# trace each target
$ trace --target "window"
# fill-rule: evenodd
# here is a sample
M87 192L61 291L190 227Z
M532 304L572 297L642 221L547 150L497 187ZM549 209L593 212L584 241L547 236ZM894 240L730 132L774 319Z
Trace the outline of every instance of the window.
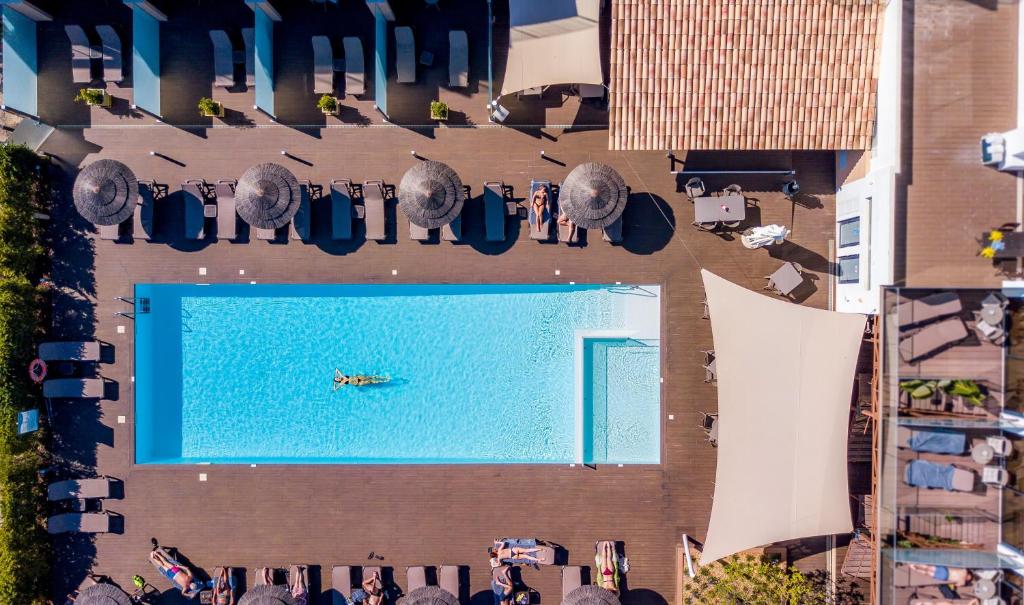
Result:
M851 255L838 258L838 268L839 284L859 283L859 279L860 259L859 255Z
M843 220L839 222L839 248L854 246L860 244L860 216Z

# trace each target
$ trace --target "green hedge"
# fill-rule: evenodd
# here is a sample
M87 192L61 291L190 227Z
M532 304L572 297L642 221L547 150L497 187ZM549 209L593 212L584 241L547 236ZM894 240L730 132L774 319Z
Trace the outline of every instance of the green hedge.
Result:
M40 335L43 296L36 284L45 269L46 255L41 243L41 223L32 216L43 209L45 195L39 157L23 146L0 145L0 603L44 603L49 589L50 563L49 539L45 530L45 489L38 472L46 457L41 433L17 436L16 419L18 411L40 407L39 388L28 379L27 365L35 356L35 346Z

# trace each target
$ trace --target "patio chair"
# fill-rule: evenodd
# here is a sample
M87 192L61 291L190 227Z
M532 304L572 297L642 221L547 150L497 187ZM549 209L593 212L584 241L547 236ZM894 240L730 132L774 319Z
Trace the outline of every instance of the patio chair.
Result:
M205 237L205 223L206 219L205 208L207 185L202 179L191 179L182 184L182 188L184 211L185 235L186 239L200 240Z
M702 314L701 319L710 319L710 311L708 303L706 298L701 300L702 310Z
M95 29L102 42L103 80L112 83L120 83L123 79L122 58L121 41L119 36L112 26L106 25L96 25Z
M409 566L407 569L407 592L427 586L426 571L426 566Z
M310 242L312 233L312 224L311 185L307 179L300 182L300 201L298 209L290 224L290 232L292 240L299 240L305 242Z
M344 37L342 41L345 54L344 58L345 78L345 94L353 96L363 95L365 92L365 80L363 46L360 38L356 37Z
M901 303L895 307L894 312L897 317L900 329L907 329L934 320L962 312L962 306L959 296L956 292L945 291L931 294L922 298Z
M244 45L245 83L247 87L251 87L255 86L255 55L254 28L242 28L241 31Z
M1001 326L991 324L983 319L980 311L973 311L975 329L980 333L983 338L996 345L1003 345L1006 341L1007 334L1005 329Z
M684 187L685 193L689 200L692 202L695 198L703 196L706 190L704 183L699 177L691 177L686 183Z
M48 501L52 502L73 499L81 500L92 499L105 499L111 496L111 488L115 480L103 477L104 478L73 479L56 482L48 485Z
M951 430L939 429L913 429L906 427L898 427L897 434L897 446L917 452L922 452L952 455L964 455L967 450L967 438L965 433Z
M704 356L704 362L703 367L705 371L705 378L704 382L709 384L715 382L717 378L716 360L715 355L713 350L706 350L702 352Z
M314 94L333 94L334 90L333 78L334 74L334 66L333 51L330 40L327 36L312 36L311 40L313 49L313 62L314 66L313 89Z
M569 595L573 591L583 585L583 579L582 577L584 568L579 566L563 566L561 574L562 591L563 599Z
M957 467L951 464L941 464L925 460L912 460L906 465L903 478L905 483L912 487L921 487L929 489L942 489L946 491L954 491L969 492L973 491L976 477L973 471Z
M911 363L955 344L967 338L968 334L963 321L956 316L936 323L930 324L909 336L902 339L899 343L899 352L902 359L906 362Z
M461 214L454 218L451 222L441 227L441 241L456 242L461 241L462 237L462 219Z
M457 30L449 31L449 87L454 88L464 88L468 86L469 61L468 39L465 31Z
M151 180L138 182L138 189L139 193L134 211L132 235L133 239L149 241L155 236L155 201L154 194L157 185Z
M350 566L334 566L332 569L331 582L331 601L332 605L349 605L353 586L352 574Z
M85 513L81 512L73 512L54 515L47 520L47 530L49 534L76 533L109 533L111 529L111 514L104 512Z
M579 242L579 227L574 224L563 224L561 220L565 215L561 213L558 221L556 221L558 237L558 241L564 243L571 245L575 244Z
M331 215L332 225L331 232L333 240L348 240L352 238L352 228L353 210L351 181L347 179L337 179L331 181L330 187L331 197Z
M506 217L510 215L509 204L505 196L505 186L503 182L495 181L484 182L485 230L485 241L504 241L506 236Z
M43 397L50 398L91 399L101 399L104 395L104 383L102 379L96 378L59 378L43 381Z
M700 412L701 416L701 423L700 427L705 433L708 442L717 447L718 426L717 413Z
M209 36L213 45L214 83L214 87L227 88L235 85L234 70L234 53L231 41L226 31L222 30L209 30Z
M121 239L122 223L118 223L113 225L98 225L97 229L101 240L113 241L117 241Z
M75 83L90 83L92 80L91 69L91 60L93 56L92 48L83 28L77 25L65 25L64 29L69 39L71 46L71 62L73 81Z
M40 343L38 349L38 357L45 361L99 362L101 357L101 344L97 341L56 341Z
M440 587L456 597L457 600L460 596L461 591L460 572L459 566L453 565L441 565L438 571L438 583Z
M396 44L396 65L397 77L396 81L399 83L414 83L416 80L416 63L414 35L412 29L407 26L399 26L394 29Z
M531 553L531 559L510 557L501 559L501 562L514 565L519 564L553 565L555 562L555 549L544 541L533 538L502 538L494 542L494 548L498 550L505 548L517 547L532 550L537 549L536 552ZM532 560L533 557L536 561Z
M409 236L411 240L421 242L428 241L430 237L429 229L417 225L410 220L409 225Z
M237 238L237 215L235 199L235 191L236 181L232 179L224 179L217 181L215 187L217 210L217 238L221 240L233 240Z
M603 229L603 241L614 244L621 243L623 240L622 231L623 223L621 215L612 223Z
M1000 489L1008 485L1010 480L1010 476L1007 470L998 466L992 465L988 465L983 468L982 473L982 483L987 486Z
M530 228L530 238L539 241L548 241L551 235L550 231L551 221L551 211L553 200L553 195L550 181L544 180L532 180L530 190L528 220ZM540 227L538 230L536 220L536 211L532 202L533 196L536 191L543 188L547 191L547 203L544 209Z
M384 202L384 183L380 180L365 181L362 189L363 195L364 217L366 232L366 239L371 239L377 241L382 241L386 239L386 220Z

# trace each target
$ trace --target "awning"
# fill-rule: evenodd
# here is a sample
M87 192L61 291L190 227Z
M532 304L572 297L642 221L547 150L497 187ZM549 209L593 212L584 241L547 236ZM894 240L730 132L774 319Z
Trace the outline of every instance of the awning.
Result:
M603 84L599 34L600 0L510 0L510 24L509 47L501 95L511 94L526 89L556 84Z
M709 527L701 560L702 565L753 547L804 537L852 532L847 473L848 420L854 377L865 324L864 316L826 311L769 298L702 270L713 334L718 386L718 440L715 490Z

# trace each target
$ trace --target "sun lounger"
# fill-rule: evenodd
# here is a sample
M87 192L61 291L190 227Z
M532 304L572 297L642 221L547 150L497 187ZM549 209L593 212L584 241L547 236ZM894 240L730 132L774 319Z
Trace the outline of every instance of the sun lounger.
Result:
M234 55L232 43L227 33L223 30L209 30L209 36L213 45L214 83L215 87L227 88L235 85L234 72Z
M430 236L428 228L421 227L410 221L409 224L409 237L414 241L428 241Z
M269 567L260 567L255 570L254 586L271 586L275 585L275 579L276 569Z
M251 87L255 86L255 65L254 28L242 28L241 31L245 49L245 56L244 60L245 66L245 83L247 87Z
M909 566L904 564L895 566L893 573L893 585L901 588L931 586L936 586L949 584L949 580L944 580L931 577L929 574L914 570L911 570Z
M603 228L603 240L610 243L622 243L622 218L620 215L610 226Z
M410 592L415 589L427 586L426 571L425 566L411 566L407 568L407 592Z
M365 81L363 47L360 37L344 37L342 41L345 54L344 58L345 78L345 94L353 96L362 95L365 93Z
M138 186L139 193L134 211L132 237L135 239L148 241L152 239L155 234L155 225L154 221L155 211L155 202L154 198L155 184L153 181L139 181Z
M458 600L461 591L459 573L459 567L455 565L441 565L438 572L438 583L440 587L456 597Z
M120 38L114 28L108 25L97 25L95 29L102 42L103 80L112 83L119 83L123 80L122 57L121 43Z
M306 566L302 565L292 565L289 569L288 586L289 590L296 604L308 604L309 600L309 591L308 570Z
M47 398L101 399L104 395L104 383L102 379L96 378L77 379L73 378L60 378L43 381L43 396Z
M48 500L52 502L71 499L102 499L111 497L111 487L114 481L108 478L91 478L87 479L74 479L56 482L48 485Z
M330 187L331 199L332 240L349 240L352 236L352 225L353 211L351 181L347 179L332 180Z
M351 570L351 566L336 566L332 568L332 588L331 593L332 605L349 605L353 584Z
M63 341L59 342L44 342L39 344L38 351L39 358L45 361L61 361L94 362L99 361L101 356L101 344L97 341Z
M954 455L961 455L965 453L967 448L967 439L965 433L951 430L937 429L911 429L907 427L899 427L897 433L898 447L909 449L916 452L923 452Z
M364 215L366 231L366 239L380 241L386 239L386 224L384 202L384 191L383 180L365 181L362 189L363 193Z
M927 325L919 331L902 339L899 343L899 352L902 359L906 362L913 362L917 360L963 340L969 335L962 319L955 317Z
M111 516L106 513L64 513L49 517L47 524L47 530L50 534L73 533L107 533L111 531Z
M506 219L509 213L504 193L505 187L502 182L490 181L484 183L485 229L486 241L504 241L506 236Z
M327 36L312 36L313 58L314 69L313 80L313 94L333 94L334 90L333 78L334 74L334 66L333 51L330 40Z
M456 242L461 241L462 235L461 218L461 214L454 218L451 222L445 225L441 229L441 238L443 241Z
M531 181L530 196L528 199L529 207L528 220L530 227L530 237L535 240L542 241L546 241L550 239L551 212L553 196L550 182L545 180L535 180ZM536 221L536 212L532 202L534 193L541 188L547 189L547 202L541 224L541 228L537 230Z
M309 181L300 181L300 203L297 211L290 224L291 239L307 242L311 240L312 218L312 208L310 196L311 185Z
M951 464L941 464L923 460L913 460L905 466L904 480L907 485L914 487L922 487L930 489L942 489L948 491L959 491L968 492L973 491L975 480L975 475L972 471L959 468Z
M174 578L178 571L174 568L190 569L186 566L178 561L164 548L158 547L151 552L149 557L150 561L154 568L188 599L195 598L201 592L202 584L197 581L193 581L191 585L187 586L182 585ZM167 564L158 560L158 556L166 560ZM190 574L194 578L194 574Z
M897 316L900 329L906 329L933 320L961 312L962 308L961 302L957 293L945 291L932 294L916 300L907 301L896 306L895 312Z
M71 46L71 62L73 81L75 83L88 83L92 81L91 68L92 51L90 43L82 27L77 25L65 25L64 29L69 39Z
M566 225L562 224L560 221L556 221L559 242L570 244L576 244L579 240L579 228L572 224Z
M217 207L217 238L223 240L234 240L237 236L237 214L235 200L235 190L236 180L219 180L215 186L215 191Z
M577 566L563 566L561 575L562 579L562 591L563 599L567 596L574 590L582 586L582 579L583 567Z
M517 547L530 550L537 549L537 552L531 553L531 558L511 558L502 560L503 563L514 564L526 564L553 565L555 561L555 552L554 548L536 539L505 538L495 541L494 548L513 547ZM538 559L535 562L532 558Z
M452 88L464 88L468 86L469 58L468 39L465 31L457 30L449 31L449 86Z
M186 239L202 240L205 236L205 193L206 187L204 181L192 179L182 184L182 190L184 209L184 222Z
M101 240L116 241L120 239L121 235L121 223L111 225L98 225L97 227L99 234Z
M416 68L415 45L413 32L411 28L406 26L395 27L394 31L396 42L396 61L397 83L412 83L416 81Z
M277 236L277 229L268 229L256 228L255 230L257 239L265 241L272 241L276 240Z

